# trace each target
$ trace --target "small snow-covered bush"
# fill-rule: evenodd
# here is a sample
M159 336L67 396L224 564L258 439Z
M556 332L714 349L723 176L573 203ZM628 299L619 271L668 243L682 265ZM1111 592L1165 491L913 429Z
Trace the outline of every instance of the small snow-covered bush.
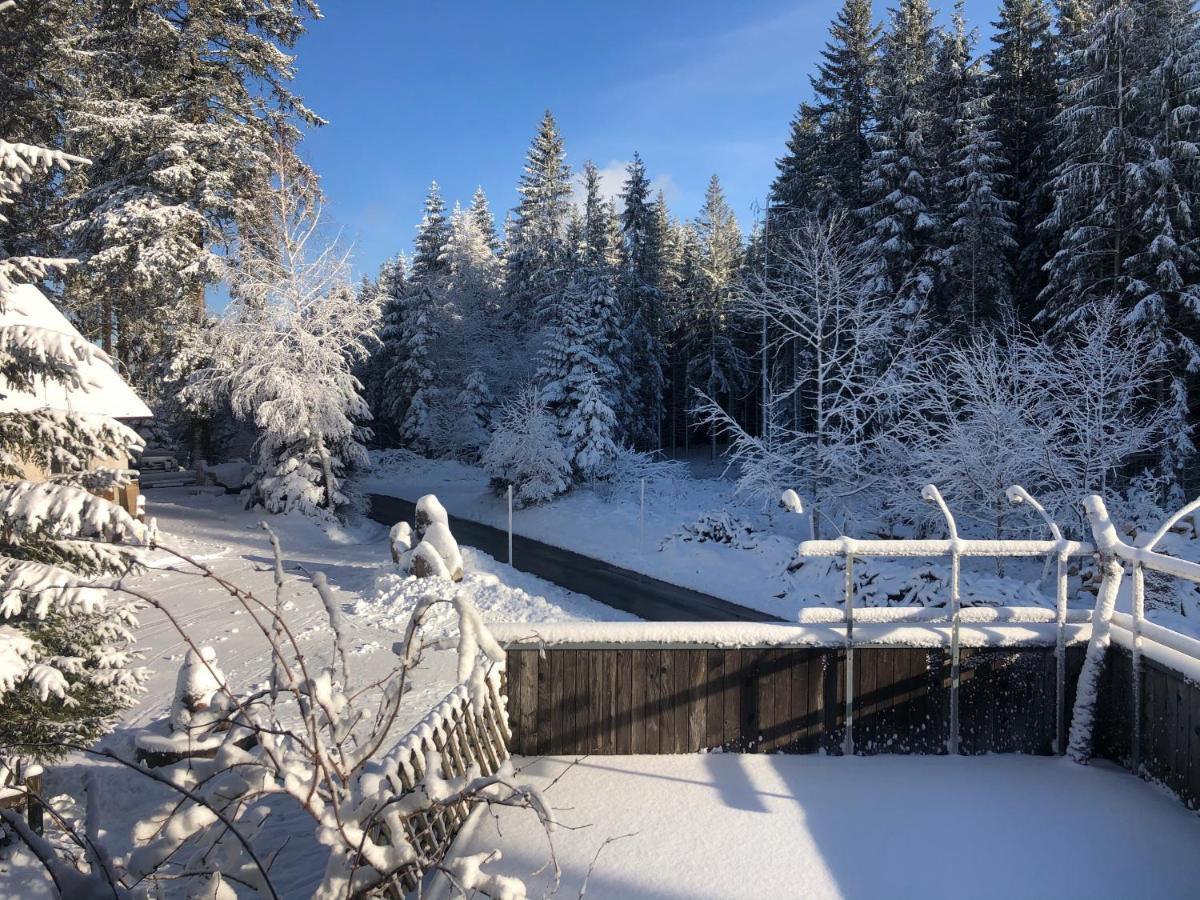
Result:
M687 479L689 475L686 464L677 460L666 459L656 452L639 451L622 444L618 449L611 462L605 475L606 481L618 488L637 487L644 478L648 486L679 483Z
M503 408L500 420L483 455L483 466L497 489L502 491L509 484L513 485L515 506L523 507L547 501L567 491L571 483L572 469L555 423L535 389L527 388Z

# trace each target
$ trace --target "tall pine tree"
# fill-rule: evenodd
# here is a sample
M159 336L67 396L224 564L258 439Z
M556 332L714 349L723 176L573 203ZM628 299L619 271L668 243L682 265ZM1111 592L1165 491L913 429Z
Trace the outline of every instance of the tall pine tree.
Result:
M934 103L931 94L931 78L935 57L935 35L932 12L926 0L901 0L900 6L890 12L890 27L885 35L879 70L878 130L872 135L872 153L865 166L868 203L860 212L865 232L864 250L877 257L872 289L896 299L907 315L915 315L937 283L939 226L935 193Z

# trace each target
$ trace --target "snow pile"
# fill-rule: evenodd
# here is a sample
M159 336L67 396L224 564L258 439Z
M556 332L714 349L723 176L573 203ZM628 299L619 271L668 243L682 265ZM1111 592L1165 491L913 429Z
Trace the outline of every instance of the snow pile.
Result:
M432 596L450 602L457 592L465 592L471 599L485 623L524 623L602 621L634 621L634 617L501 564L482 552L466 546L463 550L467 575L457 584L444 577L419 579L412 576L389 572L379 575L373 594L358 601L352 608L353 615L385 629L402 629L424 597ZM457 617L451 604L438 604L430 609L424 633L434 639L457 635Z

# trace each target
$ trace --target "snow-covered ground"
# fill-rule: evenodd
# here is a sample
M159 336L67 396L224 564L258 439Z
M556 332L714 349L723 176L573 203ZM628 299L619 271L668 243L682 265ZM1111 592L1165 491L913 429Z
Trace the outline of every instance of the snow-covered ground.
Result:
M838 560L811 559L795 571L787 570L799 543L809 537L806 517L738 497L717 463L689 461L683 477L647 482L644 519L641 512L640 485L635 482L579 487L545 505L514 511L515 533L794 621L801 620L812 607L840 606L845 578ZM405 451L385 451L376 455L376 470L362 482L364 490L413 500L426 493L436 493L452 515L505 529L508 509L480 468L449 460L429 460ZM856 562L856 605L944 606L948 596L949 560L873 559ZM1010 560L964 559L961 588L964 606L1054 606L1053 568L1040 559ZM1149 576L1147 616L1167 628L1200 637L1200 585ZM686 539L685 528L713 515L750 528L733 543ZM1158 549L1168 554L1200 562L1200 540L1173 533L1166 536ZM1079 590L1069 598L1071 608L1092 609L1096 595ZM1118 610L1129 611L1128 579L1118 601ZM1157 605L1159 596L1172 606Z
M632 619L628 615L515 570L474 549L464 548L465 576L461 584L399 576L391 563L386 528L367 521L350 528L324 528L299 515L265 516L261 511L245 511L237 497L178 488L153 491L147 495L148 515L157 518L162 543L211 568L218 575L268 601L274 597L271 548L260 523L266 519L279 536L284 556L289 620L307 657L328 660L334 638L322 603L306 576L323 571L342 610L344 627L350 643L352 676L362 684L389 672L397 662L392 652L418 599L429 591L448 596L461 589L473 596L485 622L531 622ZM213 646L230 685L246 691L267 680L270 667L267 645L238 601L179 559L162 550L152 553L149 570L128 583L162 601L197 644ZM149 609L140 615L139 647L152 674L146 693L101 745L132 759L135 730L166 717L187 646L164 614ZM107 836L117 851L130 847L133 823L166 797L140 776L112 764L90 762L86 765L100 773ZM425 638L439 643L426 653L402 709L407 722L416 722L454 686L457 659L451 642L441 641L454 627L447 608L439 606ZM287 896L306 895L325 862L313 836L310 818L280 809L267 842L288 846L279 863ZM49 885L27 853L0 853L0 898L49 897ZM72 757L47 772L47 790L55 805L73 815L81 813L82 758Z
M545 505L515 511L514 532L796 622L805 607L836 605L842 596L843 573L827 560L809 560L800 571L787 571L799 542L809 537L806 517L735 496L732 482L709 465L703 474L647 483L643 524L639 483L581 487ZM453 515L499 528L507 527L505 499L494 494L482 469L451 460L429 460L400 450L376 454L377 468L363 483L364 490L413 500L425 493L436 493ZM983 605L1053 605L1053 586L1039 561L1008 561L1002 577L991 560L967 560L963 568L963 601ZM910 560L872 560L858 567L870 582L856 602L869 604L890 594L910 597L909 603L921 604L940 592L943 603L949 567L945 560L931 564ZM685 528L712 514L751 528L732 543L686 539ZM1081 605L1090 607L1092 598L1083 598Z
M587 897L677 900L686 898L837 897L992 897L1193 898L1200 883L1200 818L1143 782L1105 763L1083 767L1061 759L995 755L979 757L854 757L700 754L696 755L553 758L524 761L523 778L542 784L564 827L555 832L555 849L564 876L559 896L576 897L591 863ZM456 848L467 855L500 848L503 858L485 865L485 871L521 877L537 897L551 881L545 834L526 810L504 810L495 818L482 816L460 838Z

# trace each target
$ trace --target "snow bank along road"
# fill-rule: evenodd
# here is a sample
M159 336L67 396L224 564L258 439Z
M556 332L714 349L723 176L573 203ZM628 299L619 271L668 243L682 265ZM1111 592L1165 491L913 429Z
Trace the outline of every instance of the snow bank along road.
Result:
M573 591L587 595L605 604L651 621L737 621L776 622L782 620L772 615L669 583L598 560L514 534L513 541L514 567ZM451 529L461 543L478 548L500 560L507 560L507 533L499 529L451 516ZM387 525L414 518L414 503L397 497L370 493L370 518Z

